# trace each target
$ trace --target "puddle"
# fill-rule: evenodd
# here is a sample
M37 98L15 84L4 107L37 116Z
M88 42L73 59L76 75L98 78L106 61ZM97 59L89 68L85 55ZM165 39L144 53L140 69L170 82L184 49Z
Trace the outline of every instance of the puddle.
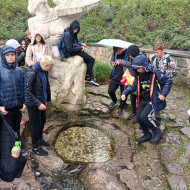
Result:
M94 162L105 162L114 157L115 153L115 142L113 138L108 134L104 131L100 130L98 126L95 126L91 124L85 123L80 123L79 126L76 122L76 124L72 124L72 126L67 126L67 128L60 132L56 138L55 143L55 149L57 153L64 161L71 162L81 162L85 163Z

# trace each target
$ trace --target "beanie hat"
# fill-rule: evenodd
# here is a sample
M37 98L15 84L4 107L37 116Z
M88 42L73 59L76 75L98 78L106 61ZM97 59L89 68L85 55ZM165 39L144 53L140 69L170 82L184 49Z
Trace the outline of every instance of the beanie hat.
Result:
M127 54L132 55L130 56L135 57L139 55L139 50L138 46L134 45L130 45L128 49L127 50Z
M7 45L11 46L15 49L18 49L16 48L20 47L20 45L17 40L13 39L11 39L7 41L5 45Z

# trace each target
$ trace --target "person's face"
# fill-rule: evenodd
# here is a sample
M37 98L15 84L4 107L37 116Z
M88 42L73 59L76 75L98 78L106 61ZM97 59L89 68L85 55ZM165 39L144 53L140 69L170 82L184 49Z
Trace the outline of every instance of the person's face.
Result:
M27 33L27 38L31 40L32 37L30 32L28 35Z
M36 42L41 42L41 40L42 38L40 34L37 34L35 38Z
M45 63L41 62L41 64L40 64L43 71L48 71L53 67L53 63L52 65L48 65Z
M165 53L164 54L164 49L162 50L154 50L154 53L157 58L159 58L163 57Z
M75 34L79 31L79 28L74 28L73 31L74 35Z
M138 69L137 67L137 72L141 73L145 73L146 72L144 67L139 67Z
M26 45L27 47L25 40L22 40L21 43L21 47L22 49L26 49Z
M125 48L123 48L118 50L115 52L119 55L121 55L123 53L124 49Z
M4 55L7 62L7 63L11 64L15 62L15 59L16 57L14 52L9 52Z

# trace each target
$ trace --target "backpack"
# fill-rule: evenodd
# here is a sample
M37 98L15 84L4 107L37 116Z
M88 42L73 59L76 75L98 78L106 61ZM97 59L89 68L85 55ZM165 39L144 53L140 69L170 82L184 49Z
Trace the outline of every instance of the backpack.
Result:
M2 112L0 112L0 178L4 181L8 182L12 182L15 178L20 178L25 165L27 160L26 158L22 156L22 153L19 154L21 155L17 158L12 157L11 154L11 150L14 145L16 140L18 140L17 134L13 130L5 120Z
M64 39L64 35L67 34L69 34L69 32L64 32L60 39L58 43L58 49L60 54L62 58L67 58L69 55L69 53L65 45Z

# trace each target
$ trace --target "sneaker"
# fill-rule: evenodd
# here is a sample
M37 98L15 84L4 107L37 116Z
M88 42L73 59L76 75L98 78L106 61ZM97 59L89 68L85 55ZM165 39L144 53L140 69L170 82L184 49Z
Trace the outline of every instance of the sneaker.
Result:
M132 121L133 123L137 123L138 121L137 122L137 117L133 118Z
M23 155L27 155L27 152L23 149L21 149L22 156Z
M99 86L99 84L93 79L94 80L90 80L90 84L94 85L95 86Z
M25 122L22 120L21 119L20 125L23 125Z
M113 109L117 104L117 102L111 102L109 106L109 109Z
M138 143L142 143L148 141L152 138L152 134L151 133L147 133L149 134L146 134L139 138L137 140Z
M153 132L153 135L150 141L150 143L158 143L162 137L163 135L163 134L162 130L158 128L157 131Z
M132 114L134 113L130 114L127 118L127 120L131 120L136 117L136 114Z
M156 118L154 122L155 122L156 126L160 126L161 122L161 118Z
M90 76L85 76L85 82L90 82L91 80L90 81Z
M35 154L37 154L39 156L47 156L48 154L48 152L44 150L40 147L36 148L33 148L32 152Z
M49 147L50 145L47 141L46 143L43 139L38 141L38 145L41 146Z
M119 108L118 112L116 114L116 118L118 118L122 115L123 111L123 109Z

